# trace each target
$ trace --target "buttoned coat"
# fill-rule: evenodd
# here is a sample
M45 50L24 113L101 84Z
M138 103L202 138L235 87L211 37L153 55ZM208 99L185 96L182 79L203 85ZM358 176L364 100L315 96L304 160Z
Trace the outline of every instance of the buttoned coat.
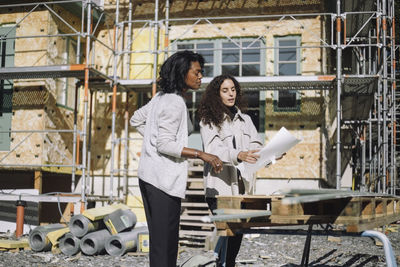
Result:
M204 170L204 185L206 197L215 197L218 195L239 195L238 178L238 173L236 167L239 163L237 157L240 151L247 151L262 148L263 144L255 127L250 117L238 110L232 121L227 114L219 130L215 125L209 126L200 121L200 130L205 152L213 154L217 156L224 162L223 172L217 173L212 169L211 164L205 163ZM244 177L245 194L252 194L255 182L255 176L250 177ZM235 138L235 147L233 141Z

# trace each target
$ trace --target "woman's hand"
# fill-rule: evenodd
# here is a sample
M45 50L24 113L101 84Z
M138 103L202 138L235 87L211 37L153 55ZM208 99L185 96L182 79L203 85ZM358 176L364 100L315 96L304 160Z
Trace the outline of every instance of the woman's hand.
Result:
M260 151L259 148L258 150L254 150L244 151L239 152L238 157L237 155L238 160L250 163L256 163L259 157L261 157L257 154L254 154Z
M205 162L209 163L213 168L216 173L220 173L223 169L223 164L219 157L205 152L201 152L200 154L199 152L199 158L203 160Z

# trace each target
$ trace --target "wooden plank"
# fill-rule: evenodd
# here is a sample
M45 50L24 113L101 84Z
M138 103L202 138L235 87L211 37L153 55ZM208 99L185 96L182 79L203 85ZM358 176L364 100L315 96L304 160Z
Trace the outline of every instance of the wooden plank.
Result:
M200 209L195 210L185 209L181 215L209 215L212 213L208 210L198 210Z
M189 183L188 183L187 187L188 191L195 190L201 190L203 193L204 195L203 184L202 182L191 182Z
M182 202L181 206L184 207L193 207L204 208L208 208L208 204L206 203L190 202Z
M180 224L181 225L187 226L200 227L203 229L206 228L210 230L211 229L215 227L214 224L210 223L194 222L189 222L181 221Z
M182 236L188 235L191 236L191 235L196 236L210 236L212 235L212 231L206 231L190 230L180 230L179 233L180 238Z
M52 244L54 246L55 246L59 243L58 240L63 236L70 231L68 226L67 228L58 229L60 230L53 231L47 234L46 236Z
M193 216L185 215L181 215L180 218L182 220L198 221L201 221L201 218L204 216Z
M37 189L40 195L41 193L42 195L42 187L43 183L42 178L43 176L41 171L39 171L35 170L34 173L34 189Z
M360 222L356 224L350 224L346 226L346 231L349 232L361 232L367 230L373 229L381 226L390 224L399 220L400 220L400 215L398 214L396 215L388 216L384 216L378 217L372 220L363 222Z
M98 220L103 218L107 215L111 213L116 210L121 209L126 210L130 208L126 205L122 204L115 204L111 205L102 207L89 209L82 212L82 215L93 221Z
M29 247L29 243L27 239L22 239L20 240L0 240L0 248L5 248L9 249L22 248Z
M204 190L186 190L186 195L204 195Z
M196 178L190 177L192 178L188 178L187 181L188 182L199 182L203 183L203 178Z

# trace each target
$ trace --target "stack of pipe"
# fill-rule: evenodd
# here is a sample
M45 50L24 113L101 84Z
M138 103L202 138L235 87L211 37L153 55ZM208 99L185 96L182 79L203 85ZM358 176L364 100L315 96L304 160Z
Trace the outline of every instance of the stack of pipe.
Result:
M69 256L74 255L81 251L87 255L97 255L107 253L114 256L120 256L130 251L135 251L139 245L138 236L141 234L148 234L148 228L144 227L134 228L137 220L136 216L130 209L118 209L111 212L100 219L100 216L85 216L81 214L73 216L69 223L69 231L62 236L58 237L58 245L62 253ZM37 251L47 251L51 249L51 241L46 237L48 233L66 227L61 224L53 224L51 225L36 227L30 234L29 240L32 250Z

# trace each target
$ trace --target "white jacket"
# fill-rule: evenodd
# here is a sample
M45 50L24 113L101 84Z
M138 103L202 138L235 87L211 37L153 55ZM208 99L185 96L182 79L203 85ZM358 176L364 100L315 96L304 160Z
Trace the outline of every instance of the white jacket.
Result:
M237 168L233 167L239 164L237 157L240 151L247 151L261 148L263 144L259 137L258 133L251 119L248 115L241 113L239 109L232 121L229 120L227 116L221 126L221 131L214 125L211 127L200 122L200 131L205 152L216 155L224 162L223 171L216 174L209 164L205 163L204 168L204 185L206 197L215 197L218 195L239 195ZM244 177L245 193L250 194L254 185L255 177ZM233 145L233 138L235 137L236 150Z
M144 136L138 172L138 177L144 181L152 185L170 195L182 198L186 197L185 196L188 168L188 163L181 155L182 149L188 145L188 118L186 105L183 98L175 93L165 94L158 93L150 102L135 112L130 120L130 124L135 127L140 134Z

